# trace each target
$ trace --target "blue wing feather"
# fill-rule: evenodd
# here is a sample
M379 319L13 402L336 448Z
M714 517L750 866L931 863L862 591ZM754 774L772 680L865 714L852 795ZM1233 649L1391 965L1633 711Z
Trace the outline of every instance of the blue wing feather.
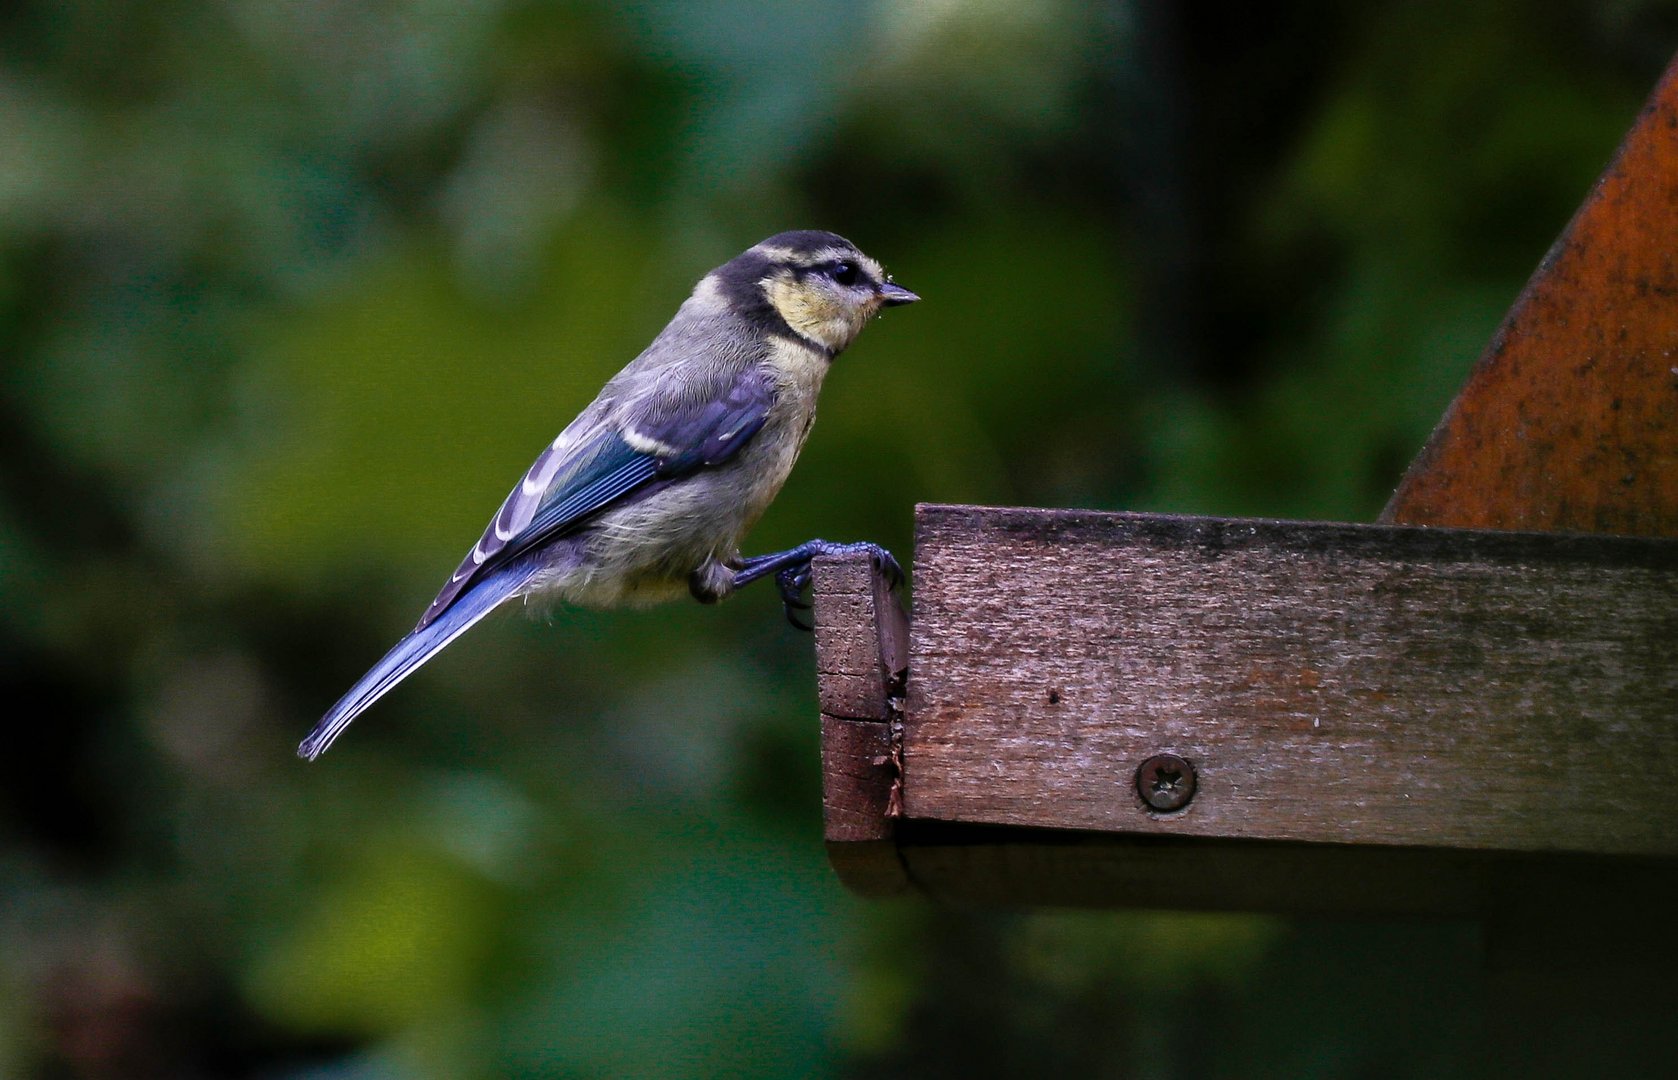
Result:
M614 445L600 455L596 467L579 476L539 511L526 527L485 563L486 567L500 564L549 540L557 538L659 474L659 458L635 451L614 434Z
M475 580L533 549L569 533L654 480L674 479L698 469L722 464L736 455L765 424L771 400L770 386L759 371L750 368L733 374L719 392L693 399L682 397L679 386L665 386L665 393L626 407L592 436L569 445L562 440L541 455L503 505L476 546L428 608L416 629L423 629L455 603ZM623 426L631 424L642 440L651 440L671 450L660 455L637 450L622 437ZM520 528L511 525L528 514Z

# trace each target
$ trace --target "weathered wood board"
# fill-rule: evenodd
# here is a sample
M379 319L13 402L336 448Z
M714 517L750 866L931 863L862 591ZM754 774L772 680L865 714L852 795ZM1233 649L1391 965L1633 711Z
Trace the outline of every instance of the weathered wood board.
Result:
M1074 511L925 506L919 508L907 705L902 732L902 811L909 820L1078 830L1111 834L1391 846L1453 851L1668 857L1678 854L1678 543L1660 540L1195 518ZM1134 788L1138 764L1162 751L1186 757L1198 773L1198 791L1185 809L1165 814L1147 808Z
M883 576L866 555L819 559L814 566L813 587L822 751L824 832L832 865L848 887L867 895L890 895L907 890L909 884L897 852L893 800L899 776L896 757L901 722L902 688L907 662L908 618Z

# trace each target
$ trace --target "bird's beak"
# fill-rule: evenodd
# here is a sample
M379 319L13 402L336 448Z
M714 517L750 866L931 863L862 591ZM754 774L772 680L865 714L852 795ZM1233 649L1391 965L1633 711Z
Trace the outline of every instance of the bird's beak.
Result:
M916 302L920 299L918 295L894 283L888 281L880 287L879 294L882 300L882 306L900 306Z

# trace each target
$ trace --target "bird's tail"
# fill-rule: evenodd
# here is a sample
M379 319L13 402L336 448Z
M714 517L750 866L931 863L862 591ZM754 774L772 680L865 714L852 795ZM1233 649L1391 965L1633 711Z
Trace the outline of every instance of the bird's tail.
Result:
M351 722L397 684L510 597L516 595L535 573L535 566L526 562L496 569L458 597L453 605L431 622L404 637L333 706L297 748L298 756L312 761L324 753Z

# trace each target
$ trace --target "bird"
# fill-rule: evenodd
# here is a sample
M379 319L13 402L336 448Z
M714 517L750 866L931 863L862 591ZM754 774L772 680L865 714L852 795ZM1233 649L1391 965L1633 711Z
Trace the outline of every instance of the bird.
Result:
M895 586L904 576L893 556L878 544L813 540L784 551L744 558L738 546L785 482L812 429L820 389L835 359L883 309L915 303L920 297L892 280L879 263L837 233L797 229L771 236L703 276L666 326L537 457L414 627L335 703L297 747L298 756L313 761L328 749L350 723L406 677L500 606L515 599L557 601L590 608L648 605L687 596L713 604L750 582L775 575L788 618L797 627L812 560L818 555L865 552Z

